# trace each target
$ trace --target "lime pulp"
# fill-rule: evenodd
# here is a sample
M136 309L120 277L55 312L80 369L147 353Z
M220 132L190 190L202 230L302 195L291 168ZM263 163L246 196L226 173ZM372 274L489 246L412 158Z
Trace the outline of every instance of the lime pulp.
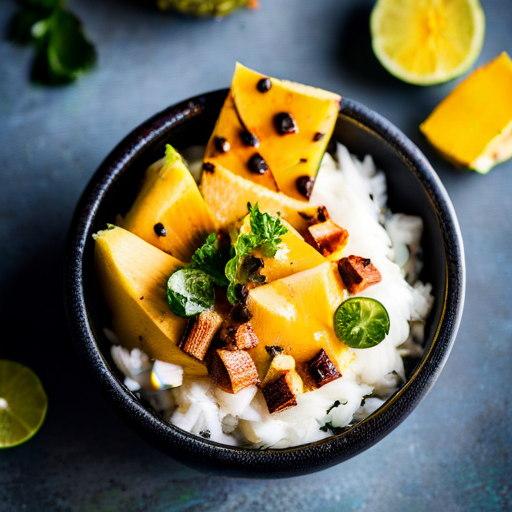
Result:
M334 326L337 337L346 345L352 348L362 349L373 347L381 343L389 332L390 326L390 320L387 311L383 305L375 299L364 297L352 297L341 303L334 315Z
M47 396L37 375L26 366L9 360L0 360L0 449L16 446L23 443L29 439L38 431L44 420L47 408Z

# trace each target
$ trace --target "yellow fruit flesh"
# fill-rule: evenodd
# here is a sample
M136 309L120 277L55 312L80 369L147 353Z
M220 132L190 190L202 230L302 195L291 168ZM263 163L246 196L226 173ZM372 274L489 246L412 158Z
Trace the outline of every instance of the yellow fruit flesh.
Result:
M485 19L478 0L379 0L374 9L371 18L372 44L376 55L383 65L393 74L403 80L421 85L427 85L447 81L465 72L476 59L482 46L485 28Z
M453 90L451 94L440 103L420 128L431 144L450 160L483 173L487 172L496 164L512 157L512 62L506 53L502 53L499 57L474 71L469 77Z
M298 201L288 197L281 193L275 192L235 175L221 166L217 162L214 166L214 172L203 172L200 188L204 198L211 208L220 226L225 228L243 218L247 213L247 202L254 204L258 203L260 211L276 215L279 211L282 218L289 222L299 233L303 233L307 228L308 224L298 213L308 208L310 204L304 201Z
M304 199L297 189L296 182L300 176L316 176L322 157L335 125L339 109L340 96L329 92L295 83L271 78L272 86L265 94L258 91L257 84L265 75L255 72L237 63L231 89L235 105L241 120L247 130L257 136L260 142L259 152L270 166L278 187L285 194L298 199ZM291 114L298 127L298 133L281 135L276 129L273 117L284 112ZM316 132L325 135L319 140L314 140Z
M130 349L139 348L152 358L183 366L185 375L196 376L203 376L207 374L206 367L190 357L176 346L185 328L186 320L174 315L168 307L166 297L166 284L171 272L185 265L171 256L150 245L122 228L115 227L98 233L95 237L95 263L101 287L108 305L113 315L112 327L121 344Z
M302 236L287 222L282 219L282 223L288 228L288 232L281 237L282 241L278 252L274 258L265 258L259 251L255 251L254 255L263 259L263 267L260 273L266 276L266 284L296 273L321 265L327 261L318 251L305 242Z
M250 290L247 304L252 315L251 324L260 344L250 351L262 379L268 366L269 357L264 346L279 346L299 364L309 361L323 348L331 360L339 365L339 370L343 371L343 362L348 353L347 347L336 337L333 325L333 316L336 309L345 298L346 293L335 263L327 262L316 267L257 288Z
M188 262L196 249L203 244L208 234L216 230L215 219L209 207L204 201L192 176L177 153L172 153L149 167L146 173L142 188L130 210L122 221L121 226L158 248L179 259ZM166 236L157 236L153 227L158 223L162 223L166 231Z
M247 146L242 142L241 134L244 130L239 120L233 101L231 93L229 93L218 118L213 132L208 143L205 153L205 159L213 163L218 163L235 174L275 191L279 190L278 189L271 170L269 169L266 173L261 175L249 172L248 162L253 155L259 152L259 148ZM222 153L215 146L215 142L216 138L224 138L229 143L230 147L229 151Z

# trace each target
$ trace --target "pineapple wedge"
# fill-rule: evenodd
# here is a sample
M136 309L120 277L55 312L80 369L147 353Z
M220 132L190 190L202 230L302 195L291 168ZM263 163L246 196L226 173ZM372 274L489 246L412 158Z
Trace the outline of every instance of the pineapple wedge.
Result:
M177 345L185 328L187 320L174 315L168 307L166 299L166 283L169 276L175 269L185 266L182 262L152 246L131 233L119 227L113 227L95 234L95 262L100 284L107 303L113 315L112 327L120 342L129 349L139 348L152 358L182 366L186 376L203 376L207 374L206 366L196 361L182 351Z
M285 353L293 357L298 365L305 363L310 360L323 348L333 363L337 365L341 373L345 358L351 354L347 348L337 337L334 331L333 316L336 309L347 295L335 263L327 262L316 267L250 290L247 302L247 306L252 315L251 324L255 333L259 340L259 345L249 351L258 369L261 380L265 377L269 358L265 346L278 346L283 348Z
M494 166L512 157L512 61L504 51L500 56L476 70L453 90L451 94L440 103L420 128L432 145L444 156L455 164L464 166L483 174L487 173Z
M130 210L120 225L154 246L187 263L196 249L203 244L207 236L217 229L215 219L209 207L203 199L194 180L177 151L167 144L166 156L152 165L147 169L142 188Z
M225 228L243 218L247 213L247 202L258 203L260 211L276 215L279 211L282 218L289 222L299 233L306 233L309 224L306 219L299 213L311 206L308 202L296 200L240 177L227 170L217 163L205 162L203 170L200 189L206 201L211 208L221 228Z
M279 191L271 170L269 169L263 174L255 174L250 171L248 165L249 160L259 151L257 148L244 144L243 139L244 129L240 122L233 100L231 92L226 99L218 118L213 132L206 149L204 159L213 163L218 163L235 174L275 191Z
M258 151L268 164L280 191L297 199L309 198L304 192L303 187L297 186L298 178L314 180L337 119L341 96L319 89L292 82L266 77L237 63L231 89L236 110L245 129L258 138L260 145Z

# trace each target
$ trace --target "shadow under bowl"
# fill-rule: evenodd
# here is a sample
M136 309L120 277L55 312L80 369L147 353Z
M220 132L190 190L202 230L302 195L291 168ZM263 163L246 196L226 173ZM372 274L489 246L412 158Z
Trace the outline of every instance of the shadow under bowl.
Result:
M423 246L424 264L421 279L432 284L435 303L425 329L425 351L423 357L406 366L407 380L376 412L339 435L317 442L281 450L258 450L225 446L190 434L165 421L144 402L127 389L110 355L110 345L102 329L110 324L110 316L98 286L94 268L94 245L92 234L115 221L116 215L126 213L134 200L146 168L164 154L164 145L169 143L181 150L193 145L206 144L227 93L227 89L201 95L173 106L157 114L130 133L109 155L92 178L77 207L68 236L65 265L65 300L70 328L77 351L92 373L106 400L126 423L160 451L193 468L225 475L261 478L287 477L315 472L345 461L373 445L399 425L425 396L437 378L448 357L456 336L464 304L465 272L462 239L452 204L436 173L418 148L401 132L384 118L355 101L343 98L334 137L360 158L371 153L378 168L385 172L388 184L389 205L392 210L422 217L424 224Z

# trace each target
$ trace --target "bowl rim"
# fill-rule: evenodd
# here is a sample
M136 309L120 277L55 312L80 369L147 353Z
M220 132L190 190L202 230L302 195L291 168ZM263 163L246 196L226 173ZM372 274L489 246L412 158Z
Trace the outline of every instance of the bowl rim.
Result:
M94 334L84 295L83 278L84 251L94 218L106 193L128 165L154 140L202 113L212 101L221 101L227 94L228 88L199 95L175 104L149 118L125 137L106 158L91 178L77 205L70 227L66 244L64 278L64 292L66 312L72 338L80 357L95 377L105 399L126 423L157 448L183 463L228 475L264 478L294 476L324 469L350 458L372 446L399 425L426 395L437 379L448 357L456 337L463 310L465 289L465 268L463 242L454 208L440 179L424 155L401 131L386 119L359 102L346 98L342 99L339 115L379 138L400 156L419 181L432 205L443 240L446 265L446 287L442 313L432 344L406 383L389 398L376 412L342 433L320 441L284 449L257 450L249 448L227 446L193 435L167 422L140 402L117 377L103 355Z

